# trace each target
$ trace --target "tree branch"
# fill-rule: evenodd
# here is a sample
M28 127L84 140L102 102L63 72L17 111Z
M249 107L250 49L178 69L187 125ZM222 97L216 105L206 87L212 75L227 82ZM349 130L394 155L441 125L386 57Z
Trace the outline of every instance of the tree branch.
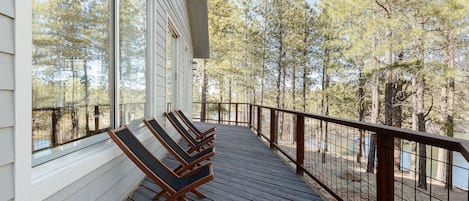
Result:
M384 10L387 14L389 18L389 12L388 8L387 8L381 3L377 0L374 1L378 4L377 5L384 9Z
M425 120L430 113L432 109L434 104L433 96L434 95L430 94L431 100L431 105L427 112L424 116L424 118Z

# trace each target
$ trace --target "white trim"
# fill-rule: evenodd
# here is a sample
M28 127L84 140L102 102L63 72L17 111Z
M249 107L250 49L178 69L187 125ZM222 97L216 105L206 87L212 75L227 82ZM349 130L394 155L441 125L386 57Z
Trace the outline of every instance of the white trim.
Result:
M15 47L16 51L15 56L15 85L14 100L15 116L14 139L15 152L14 173L15 200L21 201L32 200L31 193L31 153L32 133L31 129L32 125L31 121L32 113L32 16L32 1L15 1L15 11L16 15L15 24Z
M170 31L172 31L176 38L178 38L182 35L179 34L181 33L176 25L176 24L172 18L170 13L168 11L166 14L167 22L168 23L166 23L169 28L173 30Z
M110 68L113 68L114 72L114 85L112 85L114 94L111 103L113 103L114 109L114 116L113 123L114 128L120 127L120 92L119 94L120 84L119 76L120 70L120 42L119 29L120 31L119 22L119 14L120 0L114 0L114 4L110 1L111 6L110 7L110 11L113 12L113 20L111 20L111 26L113 26L114 30L113 29L114 44L110 44L114 51L113 58L111 55L111 63L115 63L113 67L111 64Z
M32 197L35 200L43 200L56 193L84 177L92 172L108 163L115 158L123 154L121 150L114 144L110 138L109 140L104 141L59 158L36 167L32 168L32 180L28 183L32 183ZM153 135L145 128L141 128L134 132L137 138L142 142L149 140L153 140Z
M182 95L186 96L184 98L183 108L185 112L186 111L189 109L189 102L193 101L192 100L192 97L189 97L189 91L193 89L190 87L189 86L189 73L192 73L191 68L191 63L190 61L188 45L186 44L185 43L184 54L185 55L184 62L184 81L183 86L184 84L184 89L183 89L185 93Z
M180 68L179 66L179 62L181 55L179 51L179 45L180 37L173 37L171 41L173 42L172 47L172 52L173 50L172 57L172 65L171 88L172 92L171 109L175 110L179 108L180 101L179 90L179 72ZM178 34L175 35L179 36Z
M175 25L169 12L167 10L166 14L166 18L165 43L166 47L168 47L168 32L170 32L172 37L171 40L171 52L172 50L171 57L172 61L171 62L171 71L172 69L171 76L171 98L169 101L171 104L171 110L174 110L178 108L177 106L179 103L178 98L180 98L177 93L178 92L177 85L178 87L177 79L179 67L178 66L179 62L178 62L180 54L179 49L180 33L178 29ZM168 56L168 49L166 49L165 54L165 85L166 91L168 86L168 79L167 75L168 67L167 60L168 62L167 54ZM169 103L168 102L168 98L165 92L165 104Z
M156 39L155 37L157 32L156 27L156 9L155 11L156 5L155 1L151 1L147 0L147 21L146 19L147 27L147 32L146 30L147 38L147 50L146 54L147 70L147 87L146 91L147 95L146 100L149 106L146 112L148 112L147 116L154 116L157 110L156 105L156 95L157 97L156 88L157 84L156 80L157 74L156 68L157 64L156 48Z
M79 150L103 141L109 139L108 135L104 133L84 138L83 139L67 143L63 145L56 147L46 149L32 154L32 167L34 167L43 164L61 157Z

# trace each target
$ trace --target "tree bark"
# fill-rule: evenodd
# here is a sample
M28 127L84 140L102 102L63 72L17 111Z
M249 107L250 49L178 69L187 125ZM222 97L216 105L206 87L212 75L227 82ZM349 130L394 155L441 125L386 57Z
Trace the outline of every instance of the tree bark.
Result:
M207 107L206 107L208 88L208 83L207 64L207 59L204 59L203 64L203 83L202 87L201 104L201 122L205 122L205 121L207 117Z
M326 116L329 114L328 101L328 93L327 89L329 88L329 82L328 69L330 66L330 56L331 58L329 46L324 49L323 67L322 70L322 92L321 113ZM324 146L321 148L323 149L322 156L322 163L325 163L326 153L328 150L327 143L328 145L328 122L325 122L321 121L320 125L324 143L323 142ZM326 43L331 40L330 39L330 38L327 34L325 37L325 41Z
M426 130L425 126L424 95L425 80L423 75L421 71L417 73L416 86L417 90L416 90L417 112L416 110L417 115L418 125L418 131L420 131L425 132ZM418 187L423 189L427 189L426 168L426 159L427 161L426 152L426 145L421 143L419 143L419 159L418 166L419 166L418 170L419 174L418 181Z
M415 72L412 78L412 126L412 130L418 131L418 127L417 106L417 97L416 93L417 89L416 84L417 84L416 77ZM411 157L410 168L410 173L411 177L414 177L416 172L417 172L416 166L417 162L416 163L417 155L417 143L415 142L411 142L411 154L410 159Z
M358 103L358 121L364 121L365 113L365 90L364 92L365 79L363 76L362 71L362 67L360 64L359 69L359 75L358 80L359 78L358 98L359 98ZM359 129L359 139L358 150L357 154L356 161L360 164L363 158L364 149L365 141L364 137L365 133L363 129Z
M372 93L372 100L371 117L370 122L374 124L378 123L379 113L379 104L380 106L379 99L379 74L380 74L379 70L377 70L373 73L372 78L372 85L371 89ZM376 142L377 144L376 134L371 134L370 139L370 146L368 156L367 168L367 172L372 173L374 172L375 165L376 151ZM375 62L375 63L377 67L377 62Z
M269 5L267 0L265 1L264 14L264 18L263 37L263 41L262 60L262 67L261 78L262 76L261 85L261 90L260 105L263 105L264 103L264 92L265 78L266 64L265 59L266 61L266 55L267 37L267 31L268 13L267 15L268 5Z
M307 51L308 43L307 45L308 31L308 10L307 5L308 5L305 1L304 10L304 26L303 45L303 75L302 80L303 78L303 83L302 98L303 98L302 102L302 106L303 112L306 112L306 105L307 101L306 97L307 89L307 75L308 71L307 64L308 59L307 56Z
M401 128L402 126L403 119L402 118L402 104L404 103L405 95L403 89L404 80L398 80L394 83L393 90L393 113L392 111L393 119L393 126L396 127ZM396 169L401 170L401 143L402 139L398 138L395 138L394 141L394 164L396 168Z
M417 69L418 71L416 77L416 111L418 130L424 132L426 131L425 124L426 123L425 118L424 96L425 90L424 64L425 65L424 59L425 55L424 50L424 37L423 35L418 38L418 56ZM423 189L427 189L427 184L426 163L427 159L426 154L426 145L419 142L419 160L418 164L419 168L418 170L419 174L418 181L418 187ZM423 30L423 23L421 23L422 28Z

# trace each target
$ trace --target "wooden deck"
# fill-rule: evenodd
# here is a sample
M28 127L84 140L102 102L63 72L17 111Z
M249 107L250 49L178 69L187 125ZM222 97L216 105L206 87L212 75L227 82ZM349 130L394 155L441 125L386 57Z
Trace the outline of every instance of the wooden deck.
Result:
M208 183L197 188L209 197L204 199L199 199L191 193L187 194L187 199L192 200L303 200L313 201L321 199L304 181L300 176L298 176L263 143L247 128L243 127L212 124L208 124L198 123L197 125L202 128L209 126L217 126L216 147L216 154L212 161L214 170L215 179ZM139 187L128 200L141 201L152 200L155 193L161 191L158 186L145 179ZM175 167L179 164L172 156L168 155L164 161L167 164L171 167Z

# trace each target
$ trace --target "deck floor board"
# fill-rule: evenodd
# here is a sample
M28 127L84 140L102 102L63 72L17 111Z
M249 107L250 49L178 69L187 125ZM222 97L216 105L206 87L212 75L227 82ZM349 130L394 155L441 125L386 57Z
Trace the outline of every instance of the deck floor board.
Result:
M203 199L199 199L191 193L187 194L187 200L202 200L206 201L213 200L290 200L294 201L299 200L304 200L313 201L321 199L305 182L301 177L297 175L280 159L261 142L248 128L242 127L213 124L196 123L198 127L205 128L212 126L217 126L216 143L215 141L216 151L215 157L212 160L214 171L215 179L212 181L197 188L206 194L207 198ZM145 179L134 193L130 196L128 200L141 201L151 200L156 193L161 190L156 184L152 183L149 179ZM175 167L179 164L173 157L168 155L164 160L165 164L171 167Z

